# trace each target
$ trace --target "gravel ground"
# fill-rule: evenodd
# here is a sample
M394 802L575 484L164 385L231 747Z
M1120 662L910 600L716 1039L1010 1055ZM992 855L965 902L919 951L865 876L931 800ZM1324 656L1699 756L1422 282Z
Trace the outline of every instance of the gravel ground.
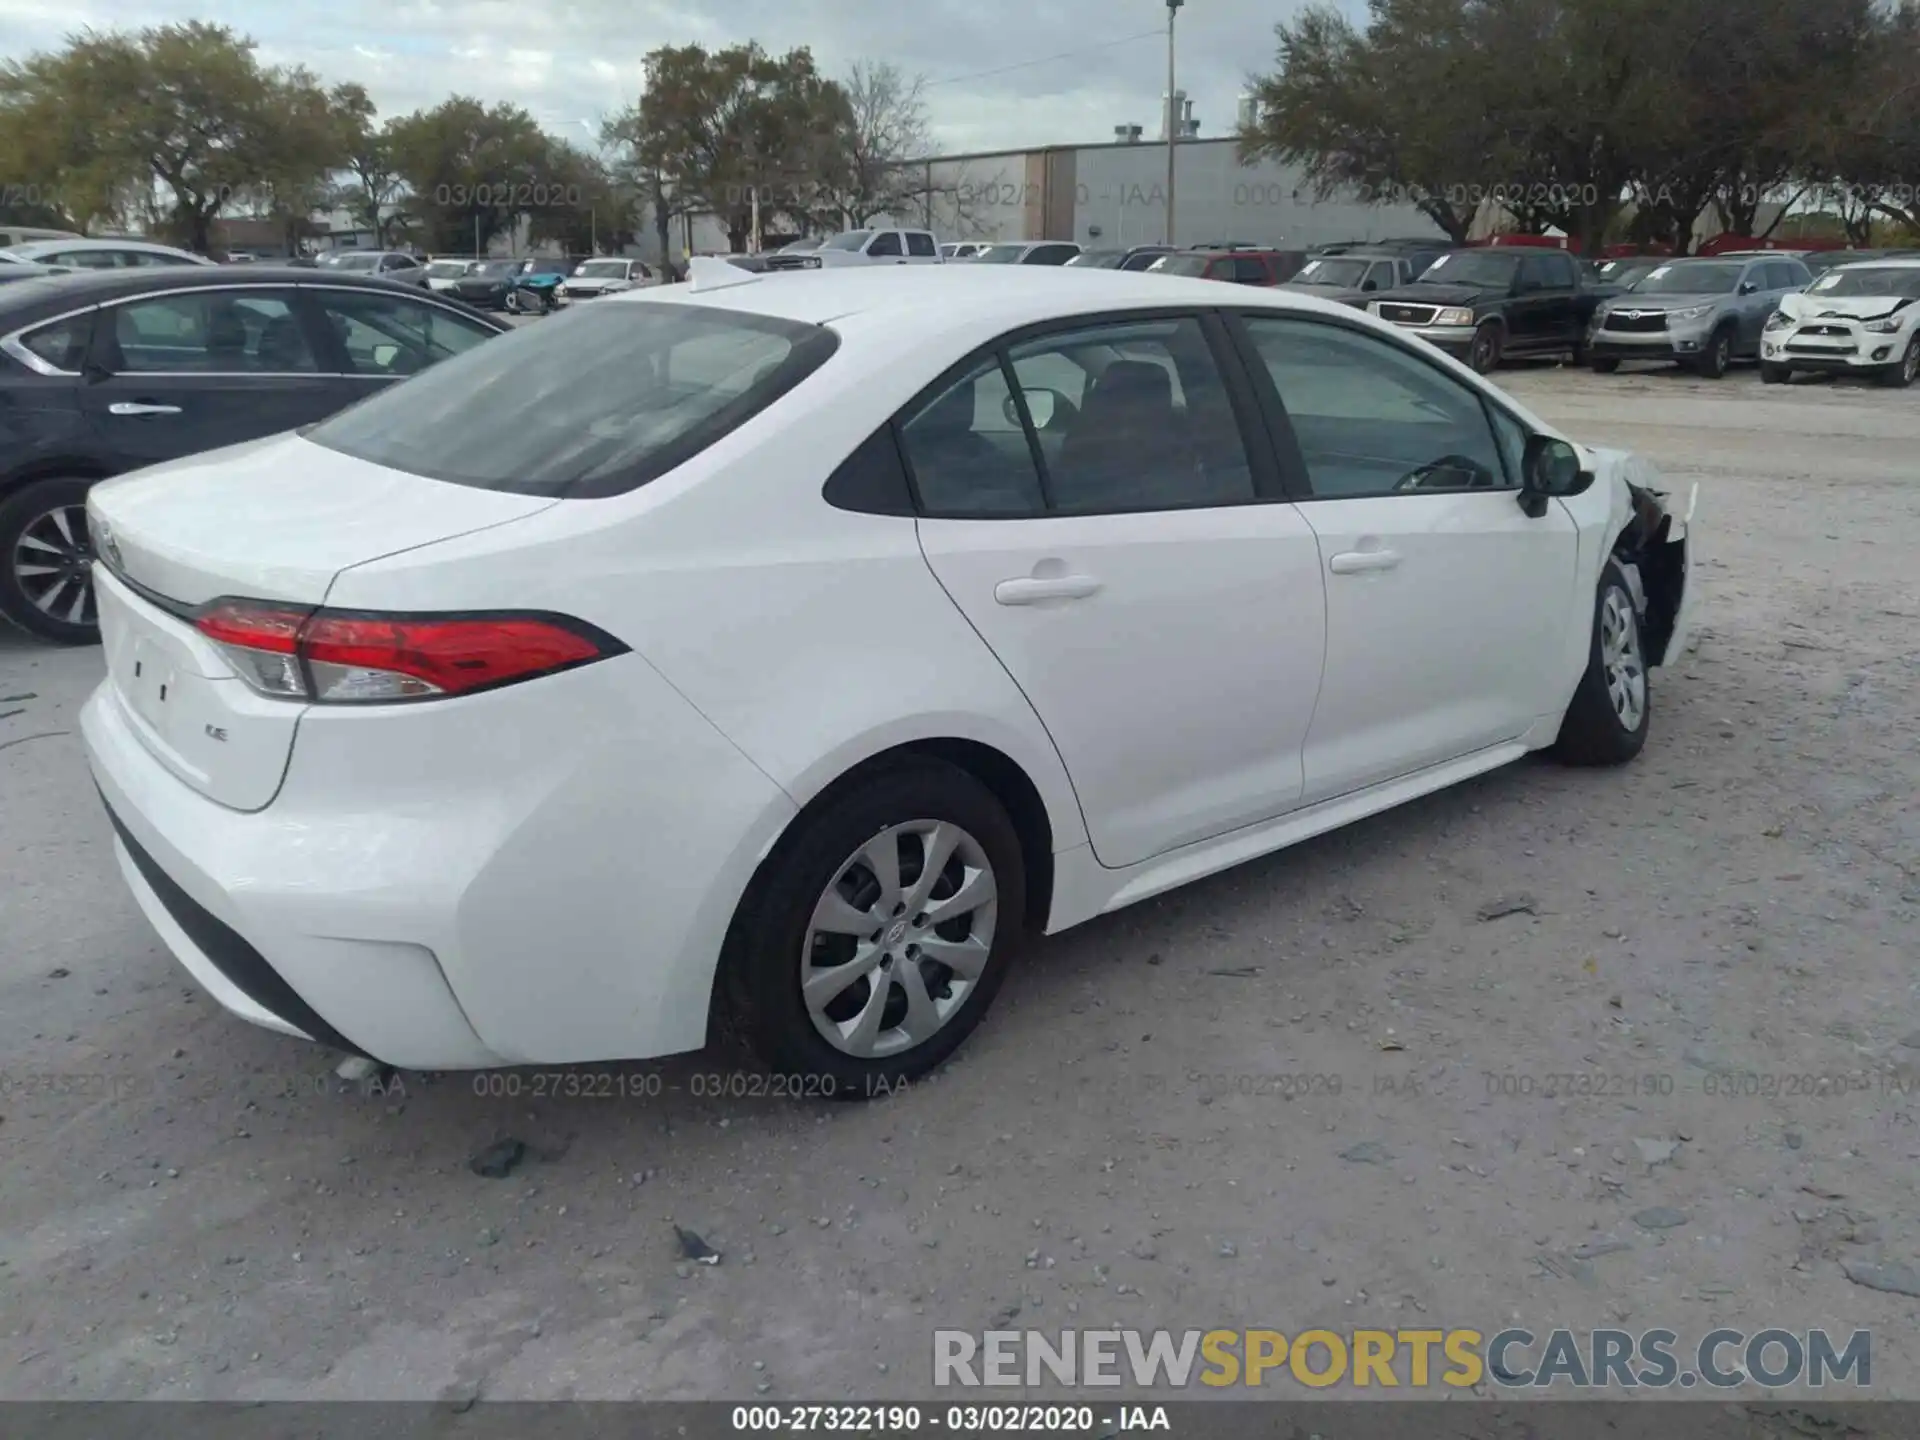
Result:
M1641 448L1701 494L1703 633L1697 653L1659 686L1650 746L1624 773L1587 773L1529 762L1040 944L958 1061L933 1082L863 1108L720 1096L729 1060L712 1054L621 1070L628 1098L569 1099L487 1096L470 1076L405 1077L387 1094L333 1080L327 1055L228 1019L177 970L124 893L73 729L99 658L0 637L0 816L0 1397L851 1397L929 1393L932 1328L1127 1326L1667 1326L1690 1340L1717 1325L1875 1330L1875 1392L1920 1397L1920 1301L1860 1284L1920 1263L1916 911L1920 911L1918 588L1920 395L1825 383L1763 390L1749 371L1722 382L1534 369L1503 380L1583 438ZM505 1136L529 1147L509 1178L479 1178L468 1157ZM680 1259L675 1222L724 1252L712 1268Z

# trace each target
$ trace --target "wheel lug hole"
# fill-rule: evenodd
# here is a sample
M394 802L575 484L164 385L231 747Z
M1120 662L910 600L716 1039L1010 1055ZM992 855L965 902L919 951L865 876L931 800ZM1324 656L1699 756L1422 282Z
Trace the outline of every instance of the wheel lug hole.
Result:
M906 947L906 957L909 959L918 959L920 955L920 947L917 945L910 945Z
M906 908L904 903L896 903L892 914L897 917L903 914Z

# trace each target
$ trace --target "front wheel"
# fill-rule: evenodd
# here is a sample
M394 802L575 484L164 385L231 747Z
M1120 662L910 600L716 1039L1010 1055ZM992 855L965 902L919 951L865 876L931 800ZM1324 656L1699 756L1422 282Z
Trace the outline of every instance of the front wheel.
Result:
M1901 360L1889 367L1882 374L1882 382L1894 388L1908 388L1920 377L1920 335L1916 335L1910 343Z
M1760 377L1763 384L1781 384L1790 383L1792 370L1787 366L1763 362L1760 366Z
M1613 357L1597 357L1590 362L1593 373L1607 375L1615 373L1620 369L1620 359Z
M978 1023L998 989L1025 926L1025 874L1021 843L1007 812L993 794L969 773L938 761L917 760L860 778L799 821L763 866L730 930L722 961L730 1018L759 1059L777 1074L806 1078L811 1093L864 1100L925 1074L949 1057Z
M1704 378L1717 380L1725 376L1732 363L1733 335L1731 329L1721 329L1711 336L1705 349L1695 363L1695 372Z
M1650 692L1640 618L1623 570L1610 558L1604 568L1597 595L1589 662L1566 713L1554 747L1555 755L1566 763L1585 766L1618 765L1633 759L1644 746L1650 722Z
M67 645L94 645L99 639L95 589L91 572L93 549L87 521L86 497L93 481L79 478L52 478L31 483L0 502L0 614L40 638Z
M1475 373L1483 375L1490 373L1499 366L1503 350L1504 338L1501 326L1496 321L1486 321L1479 326L1472 339L1467 362Z

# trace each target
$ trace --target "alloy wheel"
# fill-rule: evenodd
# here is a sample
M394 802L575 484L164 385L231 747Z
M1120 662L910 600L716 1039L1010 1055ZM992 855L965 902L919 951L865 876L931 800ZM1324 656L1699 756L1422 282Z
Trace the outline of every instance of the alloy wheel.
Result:
M49 618L75 625L92 625L98 621L91 569L93 553L84 504L55 505L29 521L16 540L10 560L17 585L28 601Z
M916 820L884 828L844 860L815 905L801 950L799 979L806 1010L820 1036L839 1051L862 1060L897 1055L925 1043L958 1013L982 976L992 952L998 904L994 871L983 847L969 831L949 821Z
M1602 603L1601 618L1601 660L1608 694L1616 717L1623 728L1630 732L1638 730L1645 716L1647 683L1638 627L1631 600L1623 589L1608 588Z
M1911 385L1920 375L1920 337L1917 337L1910 345L1902 361L1901 370L1902 384Z

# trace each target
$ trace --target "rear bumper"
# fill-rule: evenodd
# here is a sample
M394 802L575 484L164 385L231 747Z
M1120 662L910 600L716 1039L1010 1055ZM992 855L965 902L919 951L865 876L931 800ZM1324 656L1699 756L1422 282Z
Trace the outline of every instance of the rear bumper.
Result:
M327 868L322 855L303 867L295 855L299 843L286 822L226 808L193 792L155 759L140 741L111 683L103 682L82 710L81 724L94 778L115 831L116 858L138 905L179 962L225 1008L251 1023L411 1069L481 1068L509 1063L480 1039L463 1013L432 950L424 945L358 936L346 915L339 928L304 923L288 913L289 893L321 879Z
M424 706L305 713L281 792L266 809L244 813L208 799L165 768L144 745L111 679L84 706L80 724L94 779L113 819L120 866L141 908L177 959L222 1006L252 1023L415 1070L648 1058L704 1045L716 963L735 908L761 858L796 811L791 801L634 655L498 692Z

